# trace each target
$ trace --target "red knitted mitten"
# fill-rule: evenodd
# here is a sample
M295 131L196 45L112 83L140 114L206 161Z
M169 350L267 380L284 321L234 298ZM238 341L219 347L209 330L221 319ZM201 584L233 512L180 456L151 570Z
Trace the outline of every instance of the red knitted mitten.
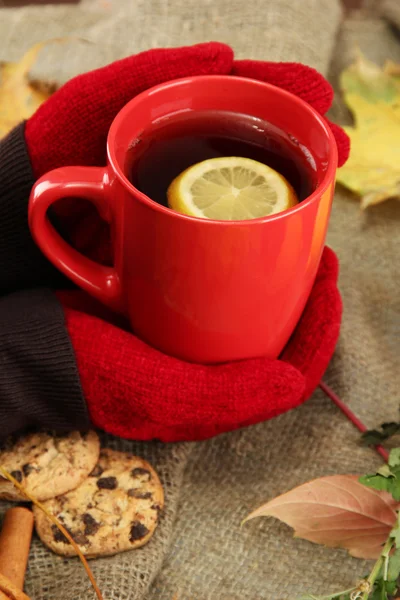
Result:
M336 256L330 249L325 248L316 281L302 317L280 361L261 358L212 366L190 364L165 355L150 347L123 328L124 323L82 292L57 293L64 306L67 328L73 345L82 386L91 419L94 425L108 432L122 437L147 440L155 438L170 441L205 439L221 433L269 419L299 405L311 395L324 372L333 353L339 333L341 314L341 299L336 285L338 268Z
M52 169L67 165L79 165L100 166L106 164L106 141L109 128L114 118L123 106L135 96L148 88L169 80L189 76L215 74L229 74L232 67L233 53L228 46L218 43L209 43L174 49L155 49L115 62L107 66L73 78L50 97L26 123L25 136L34 174L37 178ZM108 227L89 202L63 198L54 207L62 230L74 247L93 259L111 265L111 251Z
M93 424L111 433L129 438L146 439L158 438L167 441L201 439L267 419L299 405L312 393L326 368L335 348L341 320L341 301L337 286L337 259L331 250L325 249L316 281L302 317L280 360L255 359L216 366L193 365L164 355L148 346L126 330L122 322L79 292L59 293L65 312L66 324L74 348L83 390ZM333 95L331 87L319 73L305 65L248 61L234 61L231 49L223 44L211 43L186 48L149 51L73 79L49 99L26 124L26 140L35 175L39 176L50 169L66 165L101 165L105 163L106 136L112 120L125 103L138 93L157 83L189 75L228 74L254 78L274 84L300 96L323 115L329 108ZM90 206L65 199L55 208L76 248L95 259L110 262L107 228ZM348 137L339 127L329 123L336 138L340 165L346 161L349 149Z
M51 169L67 165L87 165L100 166L106 163L106 139L109 128L114 118L121 108L137 94L152 86L169 80L192 75L219 74L231 74L258 79L283 88L301 97L322 114L328 110L332 101L333 93L331 86L318 72L307 66L295 63L280 63L253 61L233 61L233 51L227 46L218 42L173 49L155 49L115 62L107 66L73 78L51 97L26 123L25 137L35 176L39 177ZM102 221L90 202L65 199L58 202L54 208L60 219L60 224L73 246L91 258L107 264L112 262L108 226ZM348 137L340 127L329 123L335 136L338 148L339 166L347 159L349 149Z

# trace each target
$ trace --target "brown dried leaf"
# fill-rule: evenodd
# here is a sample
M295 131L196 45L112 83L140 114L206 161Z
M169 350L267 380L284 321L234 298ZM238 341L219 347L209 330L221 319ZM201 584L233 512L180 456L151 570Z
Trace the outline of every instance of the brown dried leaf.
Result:
M369 488L360 483L355 475L338 475L319 478L304 484L272 500L251 513L244 521L263 516L271 516L279 519L294 529L294 535L312 542L331 547L346 548L352 556L369 559L378 557L396 518L395 510L400 506L390 494Z

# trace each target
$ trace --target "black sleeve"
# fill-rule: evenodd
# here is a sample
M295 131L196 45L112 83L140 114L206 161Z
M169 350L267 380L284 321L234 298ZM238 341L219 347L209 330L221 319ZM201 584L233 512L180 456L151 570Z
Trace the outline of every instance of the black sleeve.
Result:
M65 326L63 310L56 297L50 290L45 290L44 286L65 287L65 280L45 258L33 242L29 230L27 216L28 199L34 179L24 137L23 123L0 142L0 440L10 434L33 427L64 431L89 428L89 420L82 392L73 349Z
M29 196L34 180L32 169L25 142L23 123L8 134L0 143L0 296L10 292L39 286L62 287L67 287L66 280L46 259L33 241L28 226L27 211Z
M13 294L0 298L0 440L11 434L30 428L52 429L60 432L74 430L84 430L90 428L90 423L82 392L73 349L64 322L63 310L54 294L50 290L37 289Z

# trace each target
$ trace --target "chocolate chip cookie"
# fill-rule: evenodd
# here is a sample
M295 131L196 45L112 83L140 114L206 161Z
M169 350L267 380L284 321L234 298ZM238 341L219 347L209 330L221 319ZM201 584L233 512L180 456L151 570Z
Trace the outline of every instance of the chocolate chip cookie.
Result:
M44 432L34 433L18 439L14 443L9 441L0 452L0 464L33 496L40 501L46 500L74 489L85 480L98 461L100 450L99 438L95 432L91 431L87 433L72 432L66 435L53 435ZM0 476L0 499L17 501L26 499L12 484Z
M79 487L70 492L47 501L43 505L58 518L79 546L83 554L89 558L110 555L142 546L150 539L157 525L159 515L164 503L164 496L162 486L154 469L145 461L133 455L108 449L101 449L99 461L89 476ZM74 549L65 537L40 509L34 507L37 533L46 546L58 554L69 556L76 554Z

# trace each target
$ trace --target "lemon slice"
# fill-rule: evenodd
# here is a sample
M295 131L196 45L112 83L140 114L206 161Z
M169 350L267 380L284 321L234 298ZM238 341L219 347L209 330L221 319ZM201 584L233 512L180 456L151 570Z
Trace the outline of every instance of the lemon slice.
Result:
M206 160L190 167L173 180L167 191L168 204L172 209L185 214L196 217L220 220L248 220L273 215L292 207L298 203L298 199L292 187L285 178L276 171L266 165L251 159L240 157L219 157Z

